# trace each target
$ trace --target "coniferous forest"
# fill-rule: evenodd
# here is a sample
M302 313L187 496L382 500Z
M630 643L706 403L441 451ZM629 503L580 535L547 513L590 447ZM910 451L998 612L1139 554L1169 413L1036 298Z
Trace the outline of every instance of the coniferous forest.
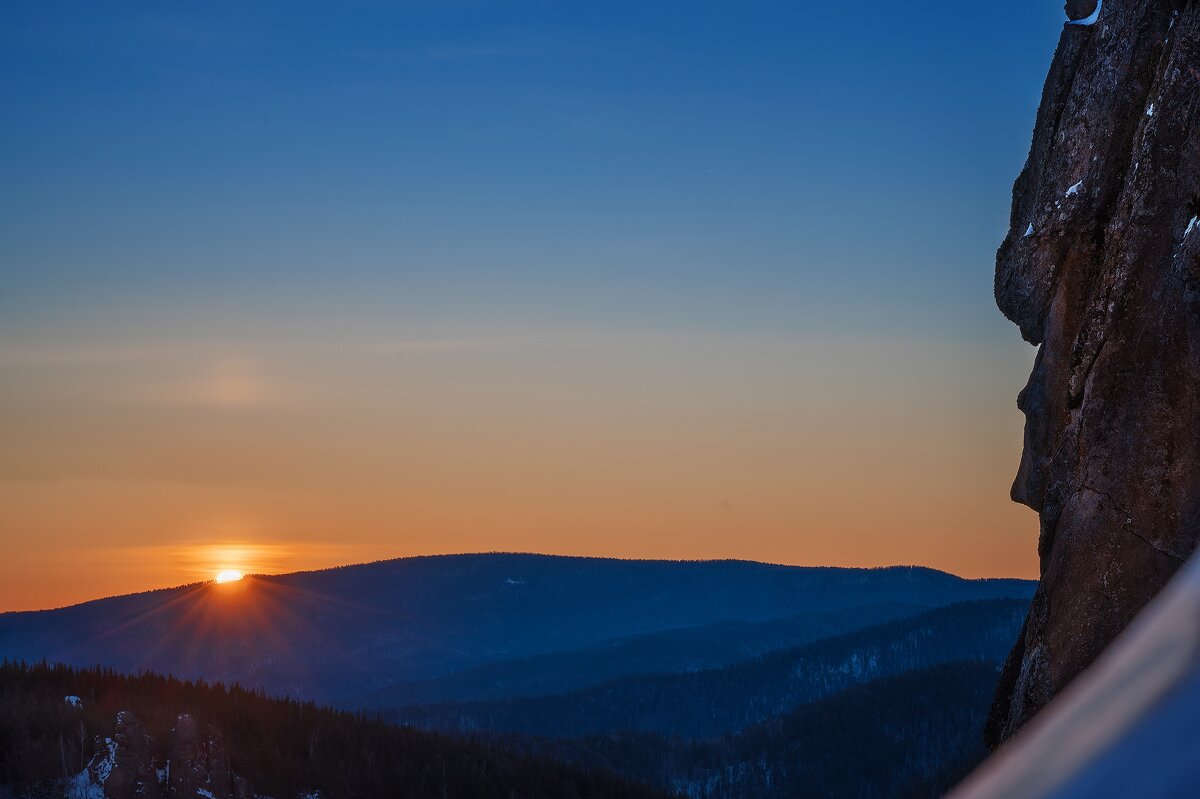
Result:
M541 741L529 749L567 760L617 770L693 799L816 799L820 797L859 797L863 799L930 799L941 796L988 754L979 733L987 713L998 675L995 663L956 662L863 684L744 730L698 741L647 733L617 733L564 742Z
M185 680L143 671L134 676L117 670L5 660L0 668L0 799L128 799L178 795L227 799L516 797L686 797L690 799L791 799L795 797L939 797L986 754L980 734L1006 646L1017 634L1028 602L1018 597L954 603L870 625L871 614L847 613L844 625L862 627L746 658L720 667L631 674L570 691L477 702L340 709L225 683ZM584 680L589 668L571 654L510 661L513 668L532 662L556 680ZM185 761L181 740L202 750L199 778L181 790L175 775ZM720 627L681 627L672 635L708 642Z
M116 713L131 709L152 737L155 763L166 763L169 733L178 712L187 712L221 732L234 769L253 783L257 796L296 797L319 791L322 797L615 797L685 796L694 799L764 799L832 796L937 798L986 755L979 733L997 677L997 664L977 661L949 663L859 685L739 731L698 740L630 731L571 739L553 739L508 733L484 733L458 738L402 727L368 717L246 691L152 675L124 676L105 670L5 662L0 668L0 786L12 797L60 797L71 776L83 769L111 730ZM80 708L63 700L78 695Z
M551 799L556 797L646 799L664 794L597 770L555 762L532 753L520 753L498 742L462 741L286 699L271 699L251 691L152 675L126 676L105 670L4 662L0 667L0 786L17 797L62 797L65 780L85 767L97 748L95 737L111 735L117 712L132 711L153 738L153 756L160 765L167 760L166 745L177 714L185 712L220 730L234 771L250 780L258 795L292 798L317 791L327 799L374 797L429 799L508 796ZM77 710L63 698L79 696L82 707Z

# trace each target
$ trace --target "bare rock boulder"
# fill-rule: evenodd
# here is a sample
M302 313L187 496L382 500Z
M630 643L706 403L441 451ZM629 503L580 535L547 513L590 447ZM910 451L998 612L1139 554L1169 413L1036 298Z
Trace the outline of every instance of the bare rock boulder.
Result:
M1043 93L1028 161L1015 184L1010 230L997 257L996 296L1000 308L1039 349L1034 369L1017 403L1026 416L1024 451L1011 496L1039 512L1041 582L1021 635L1006 663L985 734L991 746L1005 740L1087 667L1179 569L1200 539L1200 3L1177 0L1105 0L1095 25L1065 25ZM1091 3L1067 3L1070 17L1083 16Z
M1065 4L1065 9L1067 16L1070 20L1078 20L1086 18L1096 10L1098 0L1067 0Z
M224 747L221 731L211 725L204 727L190 714L180 714L170 736L170 765L167 781L167 799L235 799L239 787L253 796L249 783L236 777L231 769L229 756Z
M151 740L135 715L127 711L118 713L116 727L113 737L97 738L95 742L95 753L82 774L75 778L76 782L84 781L89 785L100 787L106 799L158 799L162 795L159 780L151 759Z

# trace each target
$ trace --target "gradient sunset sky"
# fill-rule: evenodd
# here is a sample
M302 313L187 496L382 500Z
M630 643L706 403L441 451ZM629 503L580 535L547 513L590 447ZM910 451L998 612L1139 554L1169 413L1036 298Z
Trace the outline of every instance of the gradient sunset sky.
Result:
M1006 230L1011 183L1022 165L1046 66L1064 19L1060 2L946 3L451 2L415 3L4 3L0 20L0 610L38 608L210 578L221 568L276 572L416 554L497 550L662 558L737 558L824 565L924 564L970 576L1036 576L1036 517L1006 498L1020 450L1022 418L1013 404L1034 356L992 304L993 255Z

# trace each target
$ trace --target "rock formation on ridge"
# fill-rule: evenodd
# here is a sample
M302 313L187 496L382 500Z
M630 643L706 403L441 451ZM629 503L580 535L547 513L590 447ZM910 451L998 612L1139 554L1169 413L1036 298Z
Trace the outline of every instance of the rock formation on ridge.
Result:
M1029 342L1040 345L1034 369L1018 403L1026 417L1024 453L1011 495L1040 513L1041 583L1021 635L1006 663L985 736L993 747L1008 737L1092 662L1191 555L1200 536L1200 4L1194 0L1105 0L1094 24L1066 24L1046 82L1027 164L1015 184L1010 230L997 256L996 295L999 306ZM1095 2L1068 2L1068 17L1079 20L1095 11Z
M127 710L117 714L116 728L112 738L97 737L93 756L85 769L68 782L66 794L69 799L159 799L164 796L173 799L255 799L252 784L232 772L220 731L210 725L206 730L189 714L180 714L171 733L167 760L162 769L156 769L152 755L153 741L135 715Z
M247 781L234 775L230 767L229 754L224 750L223 737L219 730L210 725L205 729L187 713L177 716L175 727L170 732L170 753L166 792L168 799L190 799L197 796L208 796L220 799L253 799L254 794Z
M74 779L75 796L101 795L107 799L159 799L162 795L158 774L153 766L151 754L151 740L135 715L127 710L117 714L115 733L112 738L97 738L95 742L95 754L84 771ZM101 790L86 790L93 786Z

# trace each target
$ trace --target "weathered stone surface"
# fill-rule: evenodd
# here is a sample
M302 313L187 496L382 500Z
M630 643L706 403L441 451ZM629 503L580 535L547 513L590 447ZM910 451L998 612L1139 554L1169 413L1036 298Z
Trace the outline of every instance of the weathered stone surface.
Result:
M198 795L199 790L208 788L207 754L205 750L203 736L199 723L190 714L182 714L177 717L175 725L170 732L168 785L167 794L171 799L190 799Z
M70 799L90 799L101 794L107 799L159 799L164 796L174 799L256 799L251 781L235 775L219 729L210 726L203 730L198 722L188 714L178 716L169 741L169 765L164 774L158 771L153 760L153 740L133 713L122 711L117 716L116 728L112 737L97 736L93 746L95 753L84 770L69 780L67 795Z
M112 738L98 738L95 743L96 754L92 758L83 774L89 783L101 788L106 799L158 799L161 795L161 789L151 756L151 740L135 715L127 711L118 713L116 728Z
M1084 19L1095 11L1097 4L1097 0L1067 0L1065 4L1065 10L1069 19L1074 20Z
M210 725L204 729L190 714L180 714L170 735L170 765L168 776L167 796L171 799L198 799L203 796L218 799L241 799L245 795L254 796L249 782L235 776L231 768L229 754L225 751L221 731Z
M224 748L223 736L216 727L209 725L207 729L207 738L206 745L208 757L209 789L215 796L233 798L233 778L228 755Z
M1106 0L1095 26L1065 25L1045 87L1028 162L1015 184L1010 230L997 258L996 295L1000 308L1040 350L1032 374L1017 403L1026 415L1025 448L1011 495L1040 513L1041 583L1022 634L1006 664L986 732L992 746L1007 738L1093 661L1192 553L1200 536L1200 4L1183 0ZM1069 16L1082 15L1084 4L1068 4Z

